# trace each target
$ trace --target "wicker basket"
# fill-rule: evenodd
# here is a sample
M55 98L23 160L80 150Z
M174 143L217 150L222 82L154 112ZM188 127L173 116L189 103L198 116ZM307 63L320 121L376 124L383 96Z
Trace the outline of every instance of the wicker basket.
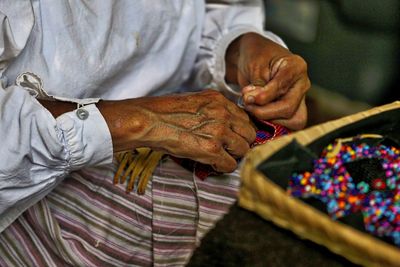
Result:
M255 148L247 155L242 171L242 185L239 196L239 205L258 214L265 219L269 220L281 227L292 231L301 237L311 240L328 248L332 251L345 257L355 263L367 266L400 266L400 249L369 234L356 230L350 226L333 220L326 214L310 206L299 199L289 196L283 188L261 173L257 168L259 164L267 160L281 149L296 139L299 144L306 146L319 138L328 134L335 130L378 114L400 108L400 100L391 104L386 105L340 119L315 126L293 134L279 138L264 145Z

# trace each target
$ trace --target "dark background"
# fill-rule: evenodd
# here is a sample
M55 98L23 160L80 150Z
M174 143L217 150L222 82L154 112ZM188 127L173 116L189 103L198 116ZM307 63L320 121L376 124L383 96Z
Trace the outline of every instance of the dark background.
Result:
M291 51L304 57L308 63L310 77L313 84L331 91L339 93L351 99L376 105L399 99L400 94L398 89L400 60L400 37L399 32L400 0L266 0L266 22L265 28L278 34L286 43Z
M266 29L277 33L286 43L291 51L304 57L308 63L310 78L313 84L307 97L309 112L309 125L313 125L360 111L372 107L400 99L399 87L400 51L399 32L400 0L266 0ZM235 205L231 210L203 240L201 245L195 252L188 266L269 266L273 267L286 266L318 267L323 266L354 266L350 262L311 242L300 239L290 232L283 230L264 220L260 217Z

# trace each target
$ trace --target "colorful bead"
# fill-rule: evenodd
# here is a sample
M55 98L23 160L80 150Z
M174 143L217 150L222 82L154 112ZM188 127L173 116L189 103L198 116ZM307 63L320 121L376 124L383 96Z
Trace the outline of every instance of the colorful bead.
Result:
M374 189L379 190L384 190L386 187L386 183L382 180L384 179L378 178L376 180L375 178L372 182L372 185Z
M396 148L383 145L373 146L364 143L358 144L341 144L340 150L337 150L337 144L329 144L323 151L320 158L314 161L314 169L312 172L298 173L294 173L289 182L288 191L292 196L306 198L313 197L318 199L326 204L328 214L334 219L337 219L355 212L362 212L364 219L365 229L369 232L378 236L385 237L389 237L396 245L400 246L400 150ZM385 178L376 178L369 183L365 181L361 181L356 184L350 174L346 169L345 164L360 159L375 158L380 159Z
M369 184L363 181L357 184L357 188L360 192L365 194L366 193L369 191Z

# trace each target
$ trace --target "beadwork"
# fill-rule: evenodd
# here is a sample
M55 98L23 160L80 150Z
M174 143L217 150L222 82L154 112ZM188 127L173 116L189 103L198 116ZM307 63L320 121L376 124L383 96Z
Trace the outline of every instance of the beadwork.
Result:
M297 197L306 198L314 197L326 204L327 212L335 220L356 212L362 212L366 231L378 236L388 238L394 242L397 246L400 246L400 151L397 147L383 145L371 146L365 143L357 144L351 143L341 144L339 151L337 145L328 145L323 151L320 158L314 161L314 170L311 172L297 173L293 173L289 181L287 192L293 196ZM385 177L379 177L374 179L369 183L366 181L355 181L346 168L345 164L362 159L372 159L372 158L380 160Z

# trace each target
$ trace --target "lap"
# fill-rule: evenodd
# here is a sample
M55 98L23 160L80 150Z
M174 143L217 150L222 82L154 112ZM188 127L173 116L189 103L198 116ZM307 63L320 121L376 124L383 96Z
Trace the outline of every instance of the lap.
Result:
M240 181L238 172L215 177L209 177L204 181L195 177L193 173L183 168L168 158L160 163L147 186L145 194L125 193L125 185L113 185L115 166L87 169L73 173L68 177L48 196L26 212L0 235L0 250L3 260L0 259L1 266L12 266L15 262L19 266L65 266L66 264L74 266L121 266L184 265L188 260L201 239L229 209L235 201Z

